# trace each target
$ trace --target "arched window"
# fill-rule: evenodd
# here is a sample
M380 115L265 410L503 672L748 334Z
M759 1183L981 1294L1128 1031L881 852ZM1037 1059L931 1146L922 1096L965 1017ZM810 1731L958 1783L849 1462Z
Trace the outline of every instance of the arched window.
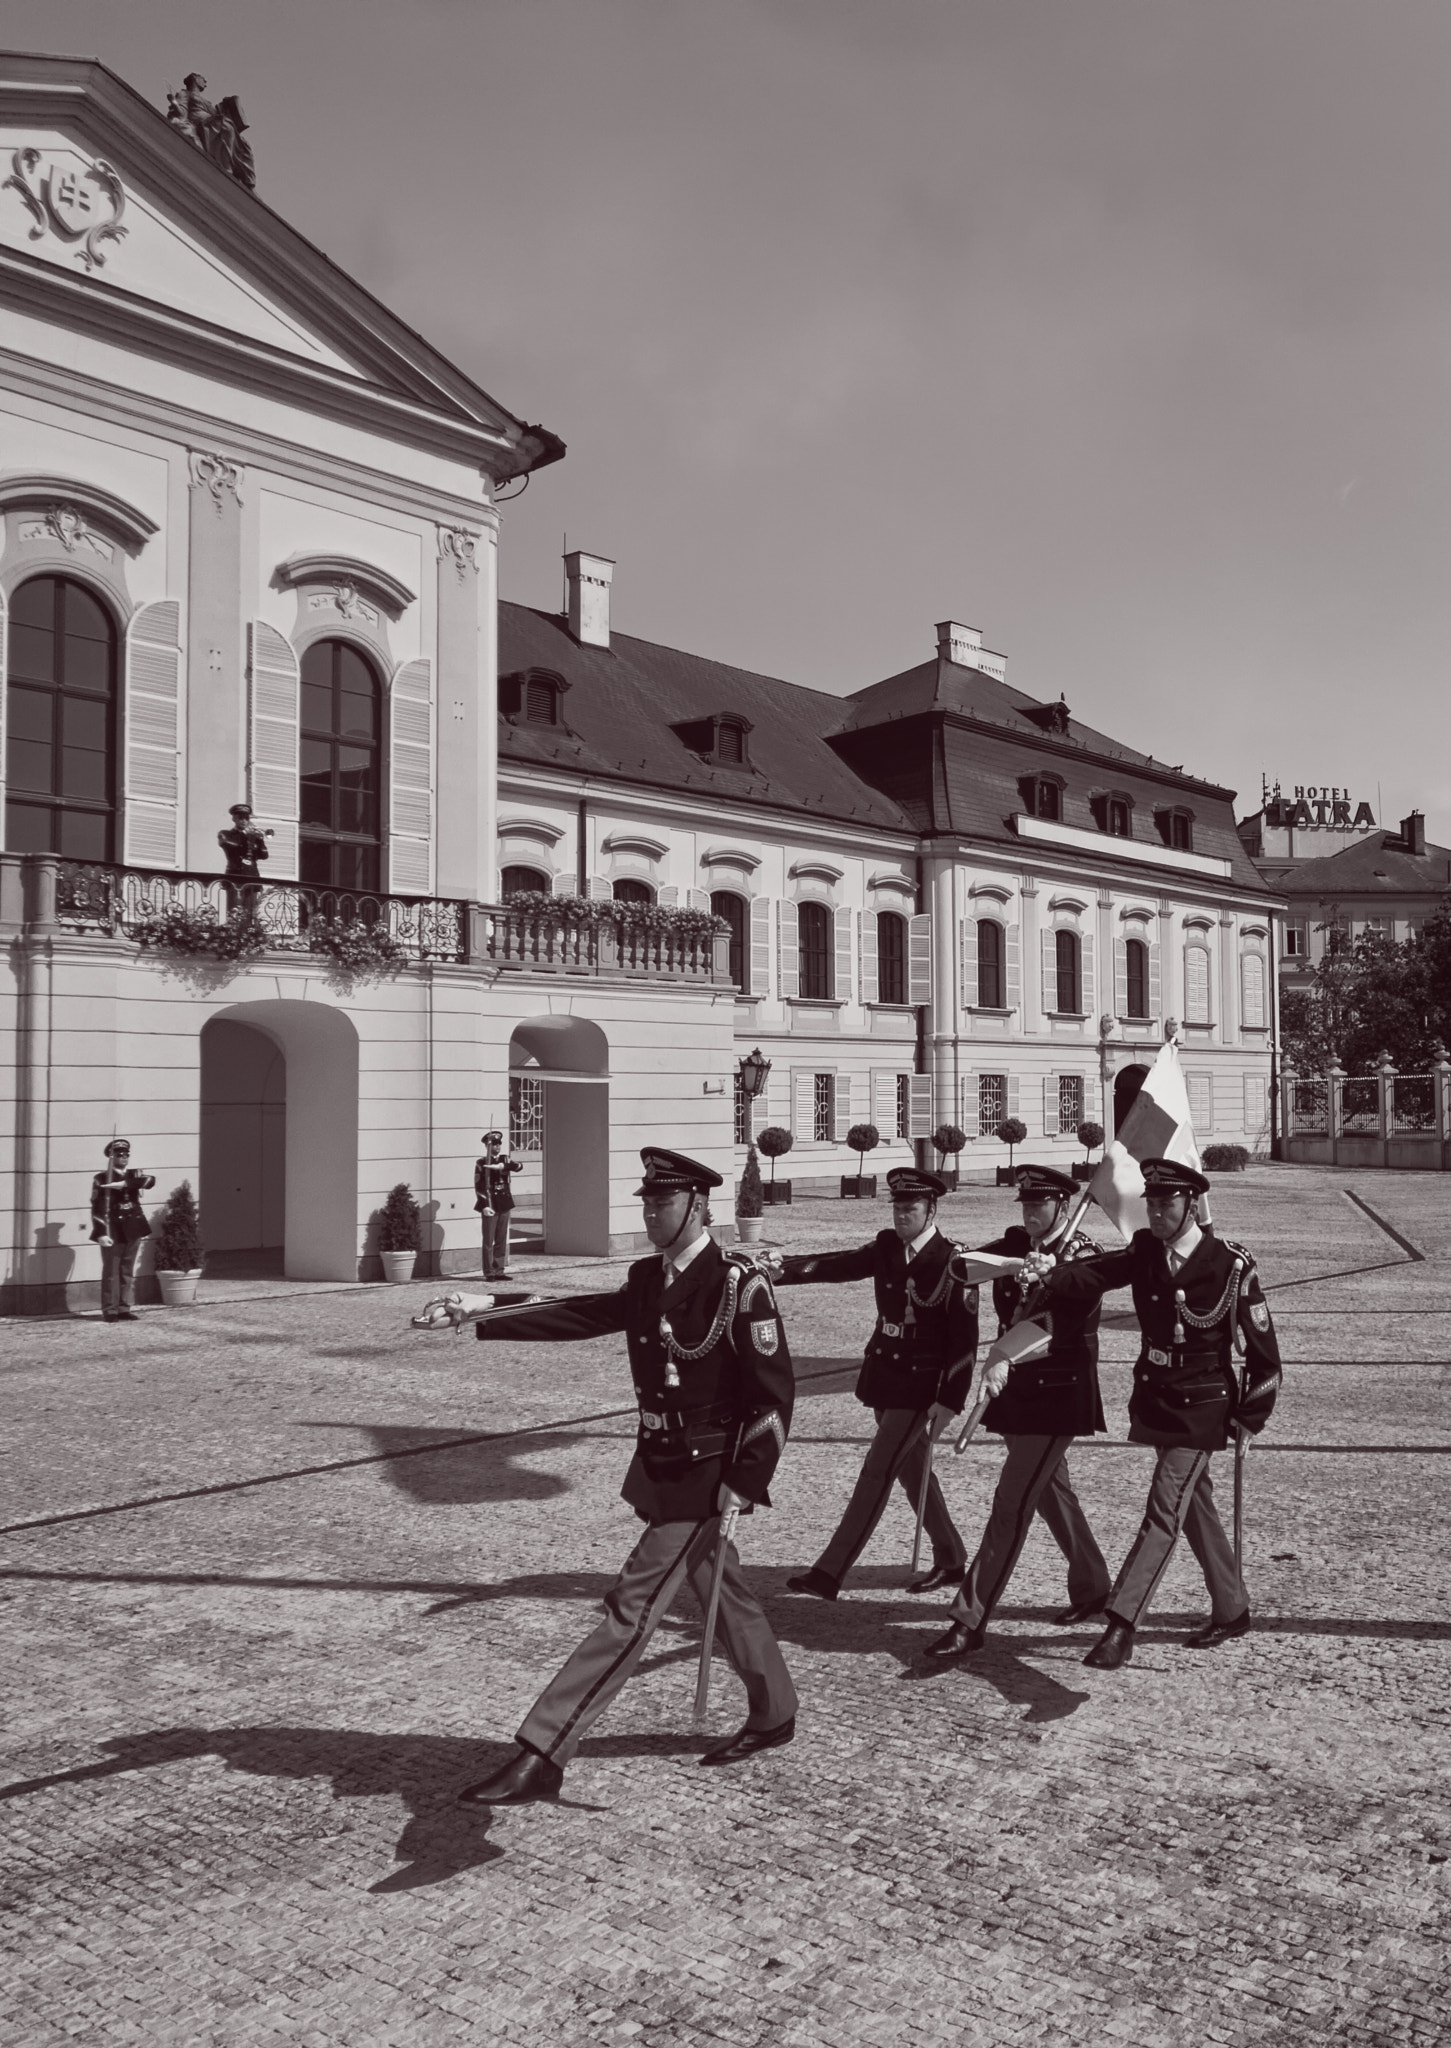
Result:
M1133 1019L1148 1018L1148 947L1143 940L1130 938L1125 943L1126 975L1126 1017Z
M904 1005L907 1000L906 961L906 919L896 912L879 912L877 918L878 998L881 1003Z
M1005 1008L1004 977L1004 929L996 920L982 919L977 922L977 941L978 977L977 1002L979 1007L993 1009Z
M378 676L364 656L345 641L321 640L308 647L301 664L300 803L300 881L315 886L376 890L381 886L382 691Z
M1202 943L1191 941L1185 950L1185 1022L1197 1024L1210 1023L1210 973L1208 948Z
M118 688L117 630L109 613L84 585L65 577L41 576L20 585L11 598L6 706L7 762L6 849L15 852L50 852L88 861L111 861L115 856Z
M748 970L749 951L747 942L748 908L747 901L734 891L713 891L710 897L710 907L714 915L725 920L729 927L729 977L741 993L749 993Z
M1242 1006L1243 1022L1246 1028L1261 1029L1265 1027L1265 965L1263 956L1257 952L1246 952L1241 959Z
M834 995L833 954L833 922L831 910L820 903L806 902L799 905L800 989L803 998L814 1000L831 1000Z
M501 894L504 899L523 893L550 893L550 880L543 872L526 865L508 865L501 872Z
M614 900L621 903L649 905L655 902L655 891L646 881L630 878L621 878L614 881L612 892Z
M1061 928L1055 933L1056 974L1056 1008L1059 1013L1077 1013L1081 1011L1080 946L1078 934Z

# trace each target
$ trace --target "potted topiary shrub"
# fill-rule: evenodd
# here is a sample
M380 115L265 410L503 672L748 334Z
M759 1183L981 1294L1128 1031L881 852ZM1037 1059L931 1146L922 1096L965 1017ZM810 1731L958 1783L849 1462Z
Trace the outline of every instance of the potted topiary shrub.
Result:
M1096 1122L1084 1121L1077 1126L1076 1133L1078 1140L1089 1154L1103 1144L1105 1135L1103 1127ZM1096 1169L1091 1157L1084 1162L1072 1162L1072 1176L1076 1181L1085 1182L1091 1180Z
M868 1123L853 1125L847 1132L847 1144L860 1157L857 1175L841 1177L841 1198L860 1198L864 1195L875 1199L877 1188L876 1176L864 1177L862 1169L866 1153L876 1148L880 1142L880 1133L874 1125Z
M381 1213L379 1243L386 1280L391 1283L412 1279L420 1242L420 1206L412 1199L409 1184L399 1183L391 1190Z
M944 1123L933 1133L931 1141L939 1156L938 1170L951 1189L958 1185L958 1170L956 1166L949 1170L945 1166L945 1157L950 1156L955 1160L967 1142L966 1132L956 1125Z
M750 1144L748 1151L748 1157L737 1187L736 1198L736 1216L739 1241L748 1245L760 1242L763 1225L764 1193L755 1144Z
M165 1305L180 1305L194 1303L204 1258L196 1201L189 1182L185 1179L168 1197L154 1232L155 1273Z
M783 1127L771 1126L761 1131L755 1140L759 1151L771 1161L771 1178L763 1190L765 1202L772 1204L783 1203L790 1204L792 1199L792 1184L790 1180L778 1182L775 1176L775 1161L790 1151L794 1142L793 1134Z
M1028 1134L1026 1125L1017 1117L1007 1117L996 1126L994 1136L1009 1147L1009 1162L1006 1168L999 1166L996 1170L995 1180L997 1185L1014 1185L1015 1171L1013 1163L1013 1150L1016 1145L1024 1141Z
M1249 1164L1249 1152L1245 1146L1235 1143L1206 1145L1202 1154L1201 1164L1206 1173L1243 1172Z

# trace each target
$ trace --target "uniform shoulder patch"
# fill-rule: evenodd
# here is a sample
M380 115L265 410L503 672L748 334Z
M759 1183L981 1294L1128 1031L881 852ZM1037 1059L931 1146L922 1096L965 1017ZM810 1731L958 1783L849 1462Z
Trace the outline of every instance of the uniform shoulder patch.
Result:
M1270 1327L1270 1314L1267 1304L1261 1300L1250 1303L1250 1316L1255 1328L1263 1333L1268 1331Z
M751 1340L755 1349L763 1355L771 1357L779 1349L780 1335L779 1323L773 1318L751 1320L750 1329Z

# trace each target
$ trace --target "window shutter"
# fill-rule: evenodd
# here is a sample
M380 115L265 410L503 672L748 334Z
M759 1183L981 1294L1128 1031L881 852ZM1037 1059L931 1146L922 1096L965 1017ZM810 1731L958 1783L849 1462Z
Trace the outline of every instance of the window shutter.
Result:
M272 827L274 835L268 865L269 879L296 880L298 869L300 671L297 657L290 643L265 621L253 620L250 627L249 668L249 712L250 718L248 796L257 828Z
M550 893L556 897L573 897L576 893L576 878L572 873L556 872L552 877Z
M658 906L664 908L674 908L679 907L680 889L675 885L662 885L656 891L656 901Z
M1006 939L1006 1007L1015 1014L1021 1006L1021 958L1020 927L1016 922L1007 926Z
M850 1073L838 1070L835 1077L834 1092L834 1129L835 1141L839 1144L846 1143L847 1133L853 1123L853 1078ZM849 914L838 911L838 916Z
M1162 1021L1160 947L1158 942L1145 944L1148 955L1148 1008L1151 1019Z
M609 877L592 875L588 879L588 901L613 901L613 890Z
M1121 1018L1128 1016L1127 941L1122 937L1116 937L1113 942L1114 952L1114 1015Z
M845 1001L850 1001L852 989L852 959L851 936L852 914L849 908L838 906L834 909L834 975L832 997Z
M1083 1099L1084 1105L1083 1122L1100 1122L1099 1081L1097 1075L1090 1072L1083 1077Z
M979 1002L978 959L978 929L976 919L968 918L963 921L961 932L961 1006L966 1009L976 1007Z
M8 648L7 619L8 615L5 594L0 589L0 818L3 818L3 809L7 755L5 726L7 695L7 678L6 667Z
M869 910L860 914L860 951L861 1001L865 1004L875 1004L879 999L877 916L875 912ZM873 1121L880 1121L874 1116Z
M1185 987L1185 1021L1195 1023L1208 1023L1210 1019L1209 957L1207 947L1199 943L1192 943L1185 948L1184 959Z
M133 618L126 633L124 808L124 860L129 864L150 868L178 866L179 788L179 753L180 607L174 599L145 605Z
M1266 1122L1267 1084L1262 1076L1246 1073L1243 1077L1244 1125L1246 1135L1253 1143L1263 1136Z
M1092 1015L1097 1007L1095 972L1095 934L1090 930L1081 934L1079 951L1080 963L1080 978L1079 1011Z
M929 1139L933 1130L932 1111L932 1081L930 1076L913 1074L911 1078L910 1105L910 1135L912 1139Z
M877 1126L885 1143L895 1139L897 1126L896 1103L897 1073L892 1070L873 1069L871 1073L871 1084L869 1120Z
M978 1083L976 1073L970 1071L959 1074L959 1101L955 1120L971 1142L979 1136Z
M1241 964L1242 992L1242 1022L1248 1028L1263 1028L1265 1020L1264 991L1264 958L1257 953L1244 953Z
M799 995L799 928L798 909L796 903L782 899L777 906L778 962L778 989L782 999L793 998Z
M421 657L404 663L395 674L390 694L390 754L389 889L395 894L428 896L433 890L433 741L432 663Z
M814 1071L795 1068L792 1072L792 1130L798 1144L812 1141L814 1128Z
M770 899L763 896L751 899L749 936L750 948L750 969L749 988L752 995L765 997L770 993L770 943L771 909Z
M914 915L909 921L908 956L908 1002L914 1006L930 1006L932 999L931 975L932 971L932 921L929 915Z
M1058 1006L1056 942L1057 932L1051 928L1044 931L1041 936L1042 968L1042 1006L1045 1013L1057 1012Z
M693 910L706 913L710 913L710 892L699 888L692 888L687 891L687 907Z
M1043 1076L1043 1100L1044 1132L1047 1137L1060 1134L1059 1109L1059 1082L1056 1073Z
M1008 1077L1007 1088L1006 1117L1019 1117L1020 1113L1019 1104L1019 1079L1017 1075L1010 1073Z

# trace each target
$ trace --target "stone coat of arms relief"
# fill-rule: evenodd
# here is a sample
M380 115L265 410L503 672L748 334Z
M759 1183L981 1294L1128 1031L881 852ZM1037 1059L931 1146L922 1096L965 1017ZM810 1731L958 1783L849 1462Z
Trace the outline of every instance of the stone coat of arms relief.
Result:
M125 193L117 173L101 158L89 163L68 154L45 155L33 146L13 151L11 175L0 184L0 191L15 190L32 218L29 239L36 242L50 235L73 248L74 255L90 270L104 266L106 258L102 243L122 240L129 230L121 224L125 206Z

